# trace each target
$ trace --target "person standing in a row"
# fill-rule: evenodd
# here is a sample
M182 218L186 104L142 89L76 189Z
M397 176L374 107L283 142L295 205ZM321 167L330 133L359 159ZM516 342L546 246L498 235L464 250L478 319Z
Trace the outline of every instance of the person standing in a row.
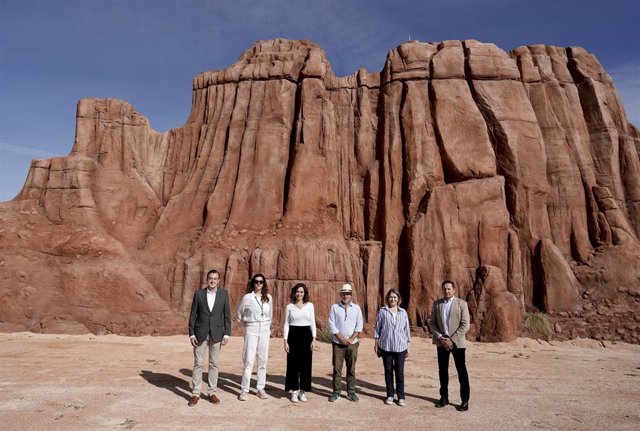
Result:
M216 395L218 375L218 357L222 346L226 345L231 335L231 317L228 292L219 286L220 274L217 270L213 269L207 273L207 288L196 290L193 297L188 327L190 342L193 347L194 363L192 374L192 395L188 404L191 408L196 405L200 397L203 367L206 355L208 358L209 365L208 372L208 400L215 405L221 402Z
M452 355L458 375L460 390L461 404L459 408L460 412L469 410L470 386L465 360L466 344L466 335L470 325L470 316L467 301L456 297L456 284L450 280L444 280L442 284L443 298L434 302L429 325L433 335L433 343L437 345L437 352L440 386L440 399L436 404L436 408L441 408L449 404L448 391L448 371L450 354Z
M404 309L399 307L401 300L401 294L395 289L390 289L385 296L385 306L380 309L377 316L374 334L375 342L374 350L383 361L387 397L384 403L388 405L393 404L394 390L394 374L395 372L396 393L399 406L405 406L404 377L404 366L405 360L408 355L408 345L411 340L408 315Z
M313 348L316 335L316 326L314 305L309 301L309 291L305 284L299 282L291 289L290 302L285 309L284 329L283 333L284 341L284 348L287 353L287 360L285 384L285 391L290 391L292 402L307 401L306 392L311 391L312 361Z
M347 371L347 398L351 401L357 402L359 399L355 392L356 386L356 364L359 344L358 335L363 331L363 319L360 307L352 301L352 288L350 284L344 284L340 291L341 301L331 306L328 322L329 329L333 337L332 341L333 385L333 392L328 401L335 402L340 398L342 379L342 370L345 360Z
M241 392L238 399L246 402L250 387L250 380L256 355L258 359L256 388L258 397L262 399L268 398L264 389L266 384L266 370L273 312L273 301L271 296L268 292L267 282L263 274L258 273L253 276L249 283L248 292L242 299L237 311L237 317L240 322L245 325L243 356L243 372L241 386Z

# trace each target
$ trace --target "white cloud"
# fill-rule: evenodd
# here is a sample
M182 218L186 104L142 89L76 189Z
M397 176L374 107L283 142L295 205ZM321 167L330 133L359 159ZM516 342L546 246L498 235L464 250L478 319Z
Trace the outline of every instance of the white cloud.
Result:
M57 154L39 149L35 148L14 145L6 143L0 142L0 153L9 153L15 155L37 158L48 158L60 156Z
M617 90L622 100L629 122L633 124L637 127L640 127L640 58L628 63L614 69L609 72L613 79Z
M55 157L59 155L54 153L36 148L21 146L0 142L0 202L7 201L11 199L18 194L22 187L29 172L30 165L32 159L48 158Z

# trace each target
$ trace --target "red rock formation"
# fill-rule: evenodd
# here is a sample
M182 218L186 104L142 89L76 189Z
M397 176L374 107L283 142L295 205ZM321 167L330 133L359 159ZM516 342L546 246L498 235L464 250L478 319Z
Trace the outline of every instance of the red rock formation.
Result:
M0 268L0 328L5 330L113 332L131 334L184 332L193 291L202 286L207 269L219 268L236 307L251 273L264 272L277 305L276 318L280 322L290 287L300 281L308 284L321 324L344 281L354 284L356 301L362 304L366 321L371 325L387 288L399 287L414 325L440 293L440 280L452 277L459 285L459 295L469 299L473 315L472 336L483 341L510 340L517 336L523 311L536 309L552 313L564 327L561 336L603 336L637 342L640 272L640 133L627 120L611 79L593 56L582 49L533 45L507 53L493 45L474 41L408 42L390 51L382 73L359 72L336 78L321 49L311 42L282 40L260 41L228 69L202 73L194 79L192 110L185 125L165 133L154 132L145 118L124 101L88 98L79 102L75 143L69 157L33 161L24 189L12 202L0 204ZM616 334L615 328L625 324L633 328Z

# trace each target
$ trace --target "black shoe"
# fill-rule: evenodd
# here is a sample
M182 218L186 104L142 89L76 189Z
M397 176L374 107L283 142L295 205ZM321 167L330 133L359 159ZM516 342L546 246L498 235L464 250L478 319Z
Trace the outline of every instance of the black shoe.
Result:
M436 408L442 408L449 404L449 402L447 398L442 397L435 405Z
M462 402L459 408L459 411L468 411L469 407L469 405L468 401L463 401L465 402Z

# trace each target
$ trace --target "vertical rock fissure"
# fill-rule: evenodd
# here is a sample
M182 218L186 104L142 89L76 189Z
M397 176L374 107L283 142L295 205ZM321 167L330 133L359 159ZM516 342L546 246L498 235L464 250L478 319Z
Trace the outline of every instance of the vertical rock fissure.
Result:
M383 196L384 172L383 162L384 146L385 124L386 123L384 97L384 93L381 86L381 91L379 91L376 109L377 118L382 119L378 123L375 138L375 155L374 159L378 162L374 168L377 170L377 190L375 190L375 206L374 213L369 215L367 222L367 227L372 226L367 239L372 240L380 240L384 238L382 234L384 221L383 205L380 204L380 197ZM368 212L371 205L370 197L373 192L371 170L368 173L370 194L367 194L367 206ZM382 264L380 279L382 282Z
M209 92L210 86L205 87L204 96L204 105L203 124L207 125L208 123L209 125Z
M446 153L441 132L437 121L436 104L437 103L435 93L435 89L432 80L428 80L427 87L429 102L429 110L431 117L435 140L438 148L439 153L443 166L442 173L443 171L443 180L446 185L456 181L454 179L449 177L450 173L454 170L449 168L452 164Z
M407 151L406 146L409 144L405 129L405 122L403 116L403 112L408 95L409 87L403 82L402 92L398 111L399 113L399 124L401 140L402 159L402 189L401 198L403 210L404 220L398 241L397 269L398 273L398 288L403 299L403 304L408 304L410 300L410 275L412 259L411 256L411 248L409 242L408 223L411 218L410 209L410 194L409 175L407 171Z
M296 83L296 93L295 95L293 123L291 129L289 140L289 150L288 159L284 181L283 199L282 218L286 217L289 204L290 185L293 168L295 161L297 149L297 144L298 136L302 136L298 126L302 127L302 114L301 110L302 96L301 92L302 88L302 80L298 83Z
M244 126L242 130L241 136L239 138L239 144L237 164L236 164L233 184L232 189L230 194L231 198L227 208L226 215L223 222L223 229L226 230L232 212L235 195L238 182L237 180L240 169L240 165L242 160L243 144L244 139L247 129L246 125L248 121L249 110L248 105L244 113ZM253 85L249 84L249 101L252 97ZM233 118L233 112L232 114L232 120Z
M505 164L509 164L515 157L511 152L505 143L507 139L506 135L499 122L491 110L481 98L475 89L472 78L466 48L465 49L465 75L472 97L485 121L489 138L493 149L496 160L496 170L497 174L505 178L505 197L507 208L510 214L511 223L514 224L516 207L513 198L515 192L511 190L516 187L515 182L517 181L509 171L505 168Z

